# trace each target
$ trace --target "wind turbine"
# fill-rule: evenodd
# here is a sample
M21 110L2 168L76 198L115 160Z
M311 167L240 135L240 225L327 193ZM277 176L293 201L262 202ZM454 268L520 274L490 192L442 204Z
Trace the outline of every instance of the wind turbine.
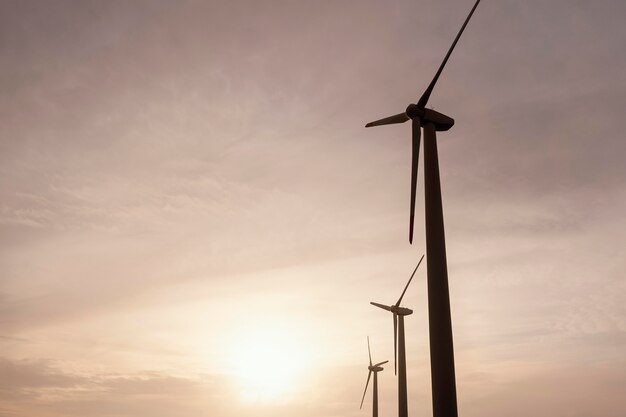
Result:
M408 413L407 394L406 365L405 342L404 317L413 313L410 309L399 306L416 272L425 255L422 255L403 291L397 302L393 306L388 306L373 302L370 304L393 313L394 339L394 365L398 378L398 405L399 417L407 417Z
M405 112L369 123L365 127L402 123L412 119L412 160L411 183L411 204L409 234L409 242L412 243L415 205L415 198L421 129L424 129L425 211L426 232L428 297L433 413L434 417L457 417L457 409L454 359L446 257L439 168L436 137L436 131L448 131L454 125L454 120L448 116L425 107L441 73L460 37L480 1L476 1L432 80L416 104L410 104Z
M362 408L364 400L367 390L371 375L374 374L373 387L373 417L378 417L378 390L377 373L383 370L382 365L389 361L384 361L373 365L372 362L371 353L370 349L369 336L367 338L368 345L369 363L368 368L369 372L363 396L361 403L360 408Z

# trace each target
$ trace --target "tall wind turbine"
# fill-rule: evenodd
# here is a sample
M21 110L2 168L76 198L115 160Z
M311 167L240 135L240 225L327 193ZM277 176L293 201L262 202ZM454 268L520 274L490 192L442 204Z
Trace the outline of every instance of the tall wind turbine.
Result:
M382 365L389 361L384 361L373 365L372 362L370 346L369 339L369 335L367 338L368 346L369 364L368 369L369 371L365 388L363 396L361 403L360 408L362 408L364 400L367 390L371 375L374 374L373 387L373 417L378 417L378 390L377 373L383 370Z
M393 313L394 339L394 364L398 378L398 407L399 417L408 417L406 362L405 343L404 316L410 315L413 311L407 308L399 306L416 272L424 257L423 254L397 302L393 306L388 306L373 302L371 304L378 307Z
M427 103L439 77L451 54L480 0L477 0L470 12L432 80L416 104L410 104L405 112L367 124L366 127L400 123L412 120L412 155L411 200L409 242L412 244L415 203L416 184L421 130L423 126L424 132L425 209L428 284L428 297L433 413L434 417L457 417L457 409L454 359L445 242L436 136L436 131L447 131L454 125L454 119L426 107Z

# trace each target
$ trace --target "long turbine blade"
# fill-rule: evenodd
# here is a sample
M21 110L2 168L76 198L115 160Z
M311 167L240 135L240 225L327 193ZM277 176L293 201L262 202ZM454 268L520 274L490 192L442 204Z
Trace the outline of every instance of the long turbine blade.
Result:
M372 373L371 369L368 374L368 376L364 392L360 406L361 409L362 407L367 390L370 379Z
M423 109L426 105L429 99L433 89L440 75L448 60L460 37L468 23L476 8L480 1L481 0L477 0L461 28L445 57L433 79L430 84L424 92L417 103L417 107Z
M399 307L402 300L408 288L408 287L412 280L424 257L424 255L422 255L410 278L405 287L401 295L396 304L396 306L398 306Z
M394 311L393 316L394 336L394 374L397 375L397 315Z
M370 347L369 336L367 337L368 347L369 363L370 366L372 366L371 352Z
M406 113L403 113L381 119L373 122L367 123L365 127L371 127L383 125L394 124L404 123L410 119L408 115Z
M378 303L372 302L369 303L371 304L385 310L390 311L391 311L391 307Z
M411 190L410 213L409 241L412 245L414 226L415 206L417 182L418 165L421 134L421 126L420 119L417 117L412 120L412 154L411 177Z
M382 362L381 362L374 365L372 366L376 367L384 364L390 362L387 360Z

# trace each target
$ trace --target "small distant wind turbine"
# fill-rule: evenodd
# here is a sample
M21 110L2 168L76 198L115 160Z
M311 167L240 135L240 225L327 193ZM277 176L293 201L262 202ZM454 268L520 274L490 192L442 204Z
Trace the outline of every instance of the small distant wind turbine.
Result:
M373 417L378 417L378 388L377 373L383 370L382 365L389 361L384 361L376 364L372 364L371 351L370 349L369 336L367 338L368 345L369 363L368 369L369 371L365 388L363 396L361 403L360 408L362 408L364 400L367 390L371 375L374 374L373 387Z
M399 306L416 272L425 255L422 255L403 291L397 302L393 306L388 306L373 302L371 304L378 307L393 313L394 339L394 364L398 378L398 397L399 403L398 405L399 417L407 417L408 413L407 394L406 365L405 342L404 317L413 313L410 309Z
M410 104L405 112L369 123L365 127L402 123L412 119L412 158L409 240L412 244L413 236L416 188L421 129L424 129L425 212L428 283L428 297L433 413L434 417L457 417L457 406L454 359L447 268L439 167L436 137L436 131L448 131L454 124L454 119L426 107L431 94L451 54L480 1L476 1L432 80L416 104Z

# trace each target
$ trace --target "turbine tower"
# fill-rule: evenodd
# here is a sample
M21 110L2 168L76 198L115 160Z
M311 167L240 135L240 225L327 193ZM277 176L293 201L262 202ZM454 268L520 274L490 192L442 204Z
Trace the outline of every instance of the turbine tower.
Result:
M457 409L454 360L445 242L436 136L436 131L447 131L453 126L454 120L450 117L425 107L443 69L466 26L480 1L476 1L432 80L416 104L410 104L405 112L366 124L366 127L400 123L412 120L412 160L411 183L411 203L409 234L409 242L412 243L415 205L415 198L421 129L424 128L425 213L426 233L428 298L433 409L433 417L457 417Z
M368 369L369 371L365 388L361 403L360 408L362 408L364 400L367 390L371 375L374 374L373 385L373 417L378 417L378 388L377 373L383 370L382 365L389 361L384 361L373 365L372 363L370 347L369 336L367 338L368 345L369 363Z
M398 378L398 409L399 417L408 417L407 383L406 368L405 336L404 323L404 317L413 313L410 309L399 306L416 272L425 255L422 255L403 291L397 302L393 306L388 306L373 302L370 304L393 313L394 339L394 365Z

